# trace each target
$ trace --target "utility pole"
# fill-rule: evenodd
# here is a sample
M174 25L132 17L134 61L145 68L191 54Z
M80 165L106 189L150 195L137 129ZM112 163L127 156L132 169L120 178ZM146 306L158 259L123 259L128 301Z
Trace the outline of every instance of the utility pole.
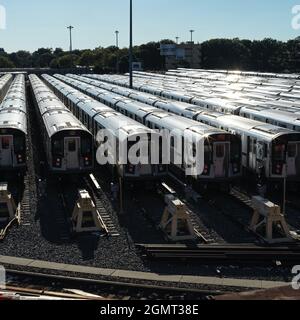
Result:
M74 29L74 27L70 25L70 26L66 28L69 29L70 35L70 52L74 51L73 50L72 45L72 29Z
M119 31L117 30L115 31L116 37L116 47L119 48Z
M129 83L131 90L133 87L133 28L132 23L133 25L132 8L132 0L130 0L130 38L129 55L129 69L130 79Z
M176 40L176 44L180 43L179 42L179 37L177 35Z

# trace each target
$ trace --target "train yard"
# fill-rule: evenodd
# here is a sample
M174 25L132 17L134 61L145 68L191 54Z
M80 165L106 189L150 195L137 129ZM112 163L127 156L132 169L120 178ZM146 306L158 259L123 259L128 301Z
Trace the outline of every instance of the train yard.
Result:
M59 264L134 272L201 277L234 278L241 280L291 282L291 267L300 263L300 207L298 199L300 174L300 126L297 121L300 113L299 80L294 76L284 78L274 75L215 72L206 70L177 69L162 74L135 72L134 90L128 88L126 75L28 75L4 75L0 79L0 257L12 257ZM44 269L39 278L32 266L3 263L11 275L10 286L20 293L22 280L26 278L37 284L31 294L37 294L45 280L58 284L49 287L48 293L57 287L62 288L66 281L82 290L91 291L105 299L132 298L171 298L202 298L230 291L243 291L248 285L237 287L189 283L181 284L160 282L156 280L150 283L141 277L131 281L117 281L117 277L91 275L85 283L80 272L70 280L68 271ZM113 152L103 152L112 161L107 165L99 164L99 151L109 138L98 134L102 130L108 130L121 150L125 146L128 158L134 141L142 142L149 146L158 146L158 163L122 163ZM172 156L169 165L163 162L162 130L169 132L177 128L176 135L167 147L174 153L176 141L183 141L182 150L186 148L185 135L203 142L202 154L195 161L203 164L202 174L187 174L191 162L177 163ZM196 158L194 144L189 158ZM141 150L135 149L135 156L140 156Z

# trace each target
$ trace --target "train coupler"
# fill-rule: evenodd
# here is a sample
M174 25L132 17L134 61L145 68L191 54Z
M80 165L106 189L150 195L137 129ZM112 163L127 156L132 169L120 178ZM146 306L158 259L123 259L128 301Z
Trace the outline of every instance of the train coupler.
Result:
M264 241L270 244L292 242L293 240L292 236L287 223L284 216L281 212L280 206L276 205L268 200L260 196L256 196L252 198L252 207L254 211L253 217L251 222L250 229L259 235L261 235L257 232L261 229L263 233L262 237ZM279 231L279 236L276 237L275 228Z
M107 229L89 193L85 190L79 190L79 198L77 202L73 211L72 219L73 225L73 231L77 233L94 232L98 232L105 231L107 234Z
M186 205L178 199L173 195L165 195L165 201L167 205L165 210L159 227L165 234L169 241L179 241L194 240L198 238L193 227Z

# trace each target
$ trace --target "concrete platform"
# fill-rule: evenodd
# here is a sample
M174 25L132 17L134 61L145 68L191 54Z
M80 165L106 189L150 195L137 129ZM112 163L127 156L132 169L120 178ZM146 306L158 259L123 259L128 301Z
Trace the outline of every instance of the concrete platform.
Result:
M163 274L140 272L121 270L108 269L62 264L43 261L19 258L4 256L0 256L0 265L7 266L15 266L28 267L36 269L36 272L44 272L44 270L70 272L84 274L107 277L108 276L116 279L114 281L119 281L123 279L142 280L153 282L163 282L187 284L194 284L214 286L261 289L267 289L288 286L288 282L265 281L257 280L234 279L228 278L209 277L201 276L192 276L168 274Z

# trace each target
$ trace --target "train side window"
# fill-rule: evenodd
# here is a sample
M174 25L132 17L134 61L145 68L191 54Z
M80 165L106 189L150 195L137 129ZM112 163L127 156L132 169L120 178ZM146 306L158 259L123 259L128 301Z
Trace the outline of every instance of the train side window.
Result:
M2 149L4 150L8 150L10 147L10 141L8 137L3 137L2 140Z

